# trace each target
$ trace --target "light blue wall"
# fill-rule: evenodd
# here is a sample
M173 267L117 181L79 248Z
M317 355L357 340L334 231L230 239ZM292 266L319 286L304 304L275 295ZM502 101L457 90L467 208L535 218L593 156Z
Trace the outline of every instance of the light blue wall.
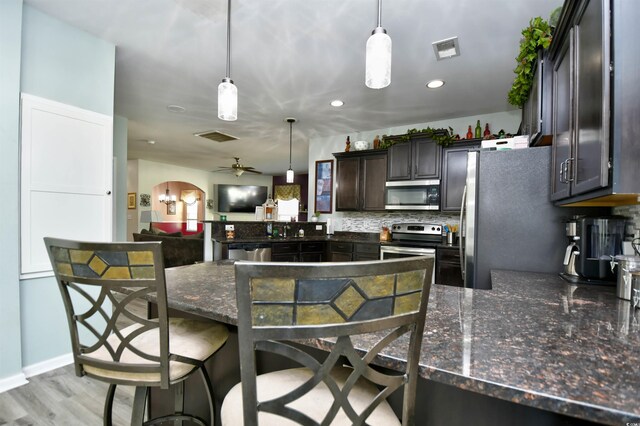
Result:
M52 18L29 6L24 6L23 25L21 88L23 92L108 115L113 116L114 103L115 46L107 42Z
M0 153L0 186L3 190L4 204L12 207L4 208L0 233L0 379L21 374L21 343L19 277L19 247L18 243L19 221L19 161L19 111L22 14L22 0L0 0Z
M114 195L115 193L113 214L114 220L114 241L127 241L127 216L128 212L127 203L127 178L128 174L127 153L127 142L128 121L125 117L114 116L114 129L113 134L114 144L113 148L114 164ZM135 212L137 210L130 210Z
M23 9L21 79L21 91L27 93L104 114L113 117L115 46L61 22L25 5ZM22 359L22 366L29 366L70 352L69 334L60 295L54 278L20 280L20 299L12 301L20 304ZM18 154L11 160L18 165ZM0 328L8 327L2 322Z

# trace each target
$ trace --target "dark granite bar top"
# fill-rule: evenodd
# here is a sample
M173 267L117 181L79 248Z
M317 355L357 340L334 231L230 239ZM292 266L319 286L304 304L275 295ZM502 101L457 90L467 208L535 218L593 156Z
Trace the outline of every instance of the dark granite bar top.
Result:
M375 233L349 232L341 232L341 231L331 235L305 235L305 237L288 236L287 238L281 237L253 236L249 237L228 239L223 237L215 238L213 239L217 242L225 244L242 243L267 243L284 242L323 241L351 242L358 243L380 243L379 238L379 234Z
M616 425L640 421L640 310L634 310L628 302L616 298L613 288L567 284L558 277L548 274L505 271L492 271L492 290L474 290L434 284L430 296L421 360L421 377L489 396L596 422ZM166 273L169 307L231 324L237 323L233 261L224 260L168 269ZM376 362L395 369L405 361L390 347ZM322 348L331 346L331 341L314 341L313 345ZM372 344L363 338L356 343L365 348Z

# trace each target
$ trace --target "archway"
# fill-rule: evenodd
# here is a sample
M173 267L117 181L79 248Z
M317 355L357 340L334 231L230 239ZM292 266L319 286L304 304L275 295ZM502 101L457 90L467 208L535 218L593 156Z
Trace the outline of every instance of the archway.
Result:
M175 232L179 231L185 234L196 233L202 231L202 222L205 217L205 192L200 188L188 182L176 181L167 181L154 186L151 193L152 210L157 211L159 222L154 223L154 227L158 228L166 232ZM166 199L161 202L161 196Z

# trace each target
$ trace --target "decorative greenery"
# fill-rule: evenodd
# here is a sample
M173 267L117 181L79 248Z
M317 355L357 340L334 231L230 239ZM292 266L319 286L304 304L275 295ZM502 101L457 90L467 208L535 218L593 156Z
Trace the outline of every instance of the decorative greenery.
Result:
M539 17L530 20L529 26L522 30L523 38L520 43L520 51L516 59L517 65L514 71L516 77L508 94L508 99L509 103L515 106L522 107L528 99L529 94L533 80L533 76L539 48L548 48L552 39L552 29L548 22Z
M453 130L450 126L448 129L434 129L427 127L428 128L419 130L415 128L409 129L407 130L406 134L402 135L391 136L383 135L382 140L380 144L380 148L387 148L397 143L405 142L410 140L411 135L418 134L424 135L434 140L438 145L447 146L454 142Z

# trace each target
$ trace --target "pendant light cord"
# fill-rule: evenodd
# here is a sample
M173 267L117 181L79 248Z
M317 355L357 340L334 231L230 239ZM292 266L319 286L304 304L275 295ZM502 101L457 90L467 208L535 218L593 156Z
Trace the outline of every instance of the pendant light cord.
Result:
M378 0L378 14L377 27L381 27L381 1L383 0Z
M289 169L291 170L292 169L291 165L292 151L292 127L293 121L289 121L290 127L290 154L289 161L290 165Z
M228 0L227 21L227 50L226 77L230 79L230 53L231 45L230 40L231 36L231 32L230 28L231 24L231 0Z

